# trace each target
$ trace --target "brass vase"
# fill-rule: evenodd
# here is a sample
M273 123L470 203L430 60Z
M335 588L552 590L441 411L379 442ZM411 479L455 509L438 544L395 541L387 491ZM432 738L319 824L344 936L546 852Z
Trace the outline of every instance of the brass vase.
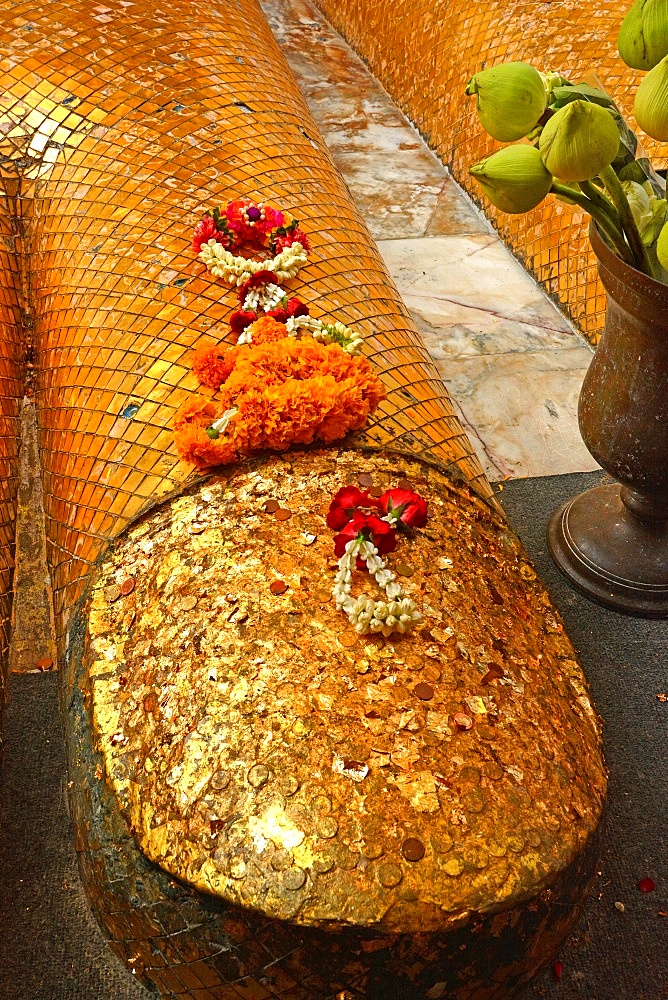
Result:
M632 268L613 253L592 223L590 230L591 243L597 257L601 279L608 295L605 329L582 386L579 402L579 426L586 448L617 483L598 486L568 501L552 517L548 531L549 551L560 570L592 600L623 613L649 618L668 618L668 286Z

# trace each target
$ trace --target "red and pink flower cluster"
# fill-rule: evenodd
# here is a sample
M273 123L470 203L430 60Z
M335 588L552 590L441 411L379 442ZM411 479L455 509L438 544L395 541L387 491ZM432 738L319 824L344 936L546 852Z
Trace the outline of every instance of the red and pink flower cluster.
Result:
M301 243L307 253L311 250L307 235L299 228L298 220L278 209L265 203L257 203L249 199L235 199L222 209L216 207L212 213L207 212L196 226L192 243L193 253L199 253L203 245L213 238L229 250L239 247L246 243L253 243L267 246L274 255L297 242Z
M364 538L371 541L381 555L394 551L397 544L396 529L423 527L427 522L428 510L426 501L412 490L397 488L387 491L377 498L353 485L341 488L332 500L326 519L328 527L339 532L334 539L336 556L341 557L348 543L356 538ZM358 568L363 569L366 565L358 559Z

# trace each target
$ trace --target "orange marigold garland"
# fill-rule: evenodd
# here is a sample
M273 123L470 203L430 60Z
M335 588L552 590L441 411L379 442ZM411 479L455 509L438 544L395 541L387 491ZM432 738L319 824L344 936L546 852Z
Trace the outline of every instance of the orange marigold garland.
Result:
M211 419L215 417L218 409L214 403L199 396L188 400L181 406L174 420L173 426L175 431L180 431L188 428L192 426L197 427L206 427L211 423Z
M247 328L252 337L252 344L259 345L266 343L282 340L288 336L288 332L284 322L280 322L276 319L266 315L252 322Z
M212 440L203 428L197 428L191 425L185 429L176 433L175 438L177 452L180 458L195 465L200 471L204 471L215 466L228 464L239 459L235 444L227 438Z
M205 342L195 349L192 360L192 369L201 384L216 390L224 383L231 373L236 363L240 349L230 345L217 345L212 342Z
M200 397L188 401L181 407L174 420L175 442L177 453L182 460L192 463L201 471L216 465L227 464L239 458L234 443L227 438L221 436L213 426L218 408L213 402Z
M206 342L194 349L192 368L200 384L222 394L219 404L199 397L189 401L180 409L173 423L178 456L202 469L235 461L259 449L284 450L295 444L309 444L317 439L330 443L359 428L387 394L368 361L360 355L361 335L338 322L328 323L310 317L307 305L285 293L278 283L294 275L311 249L307 238L293 218L275 207L239 198L221 210L206 214L196 228L192 248L213 274L239 286L239 308L231 318L231 328L239 338L236 346ZM265 246L275 257L269 261L250 260L233 254L246 243Z
M181 457L194 463L201 469L234 461L258 449L284 450L295 444L309 444L318 439L331 442L362 426L371 412L385 395L383 387L366 358L348 356L338 344L322 345L307 337L297 342L285 336L281 339L223 351L207 346L197 354L198 378L203 385L221 389L221 402L218 406L201 398L187 402L178 413L174 423L177 451ZM226 374L227 354L231 350L236 353L236 361L230 373Z
M289 338L259 345L250 344L246 349L240 349L236 365L225 383L225 392L230 398L250 384L271 385L281 383L289 379L305 380L321 375L332 375L337 382L352 377L365 386L365 392L369 394L371 408L375 409L384 394L384 390L367 359L359 356L352 357L346 354L340 346L335 344L326 345L318 343L308 336L299 341Z

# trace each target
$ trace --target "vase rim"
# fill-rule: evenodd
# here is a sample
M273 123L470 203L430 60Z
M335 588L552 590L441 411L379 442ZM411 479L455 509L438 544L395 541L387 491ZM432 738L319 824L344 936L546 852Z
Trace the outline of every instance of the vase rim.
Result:
M665 311L668 307L668 284L649 276L623 261L608 245L603 238L593 218L588 226L591 245L598 262L600 276L607 291L611 294L615 294L615 289L609 286L621 286L643 301L649 309L658 310L657 320L665 323Z

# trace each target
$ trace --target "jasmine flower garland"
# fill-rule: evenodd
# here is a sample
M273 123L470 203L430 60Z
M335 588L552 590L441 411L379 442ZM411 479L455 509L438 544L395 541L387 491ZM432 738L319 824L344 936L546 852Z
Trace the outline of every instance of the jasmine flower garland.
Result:
M279 285L270 282L262 286L253 288L248 291L245 296L243 306L244 310L258 312L269 312L279 307L285 297L285 292Z
M358 634L380 633L387 637L394 632L404 633L424 619L412 599L406 597L393 572L387 568L373 543L363 538L357 538L347 543L344 554L339 561L339 570L336 576L333 591L337 609L345 612ZM352 577L358 558L366 562L367 568L386 595L387 601L376 601L365 595L355 598L351 597Z
M362 335L337 321L332 323L325 323L309 316L289 317L286 324L289 336L299 336L299 332L303 329L308 331L314 340L324 343L338 343L347 354L354 355L361 354Z
M213 238L201 246L198 257L213 275L226 281L231 285L241 285L252 275L262 270L274 272L279 281L292 279L307 261L307 252L300 242L296 242L284 249L269 261L257 261L234 254Z
M205 214L196 227L192 243L193 250L211 273L238 288L240 308L230 318L231 330L238 335L237 345L252 344L254 334L246 329L264 313L285 324L289 336L299 338L304 331L323 344L337 343L350 356L361 354L362 336L339 322L326 323L310 317L306 306L297 299L288 297L278 283L293 278L306 262L311 249L308 237L291 215L274 206L248 199L235 199L222 210L218 208ZM257 261L234 252L247 243L264 246L275 256L268 261Z
M376 498L354 486L341 488L331 502L327 517L327 526L340 532L335 538L335 553L340 557L338 571L335 577L333 593L337 608L345 613L359 634L378 633L388 636L395 632L403 634L424 619L411 598L406 597L394 573L386 565L380 555L395 550L397 531L425 526L428 515L427 503L418 494L406 489L393 489ZM355 569L365 567L386 596L386 600L375 600L367 595L352 597L352 580Z

